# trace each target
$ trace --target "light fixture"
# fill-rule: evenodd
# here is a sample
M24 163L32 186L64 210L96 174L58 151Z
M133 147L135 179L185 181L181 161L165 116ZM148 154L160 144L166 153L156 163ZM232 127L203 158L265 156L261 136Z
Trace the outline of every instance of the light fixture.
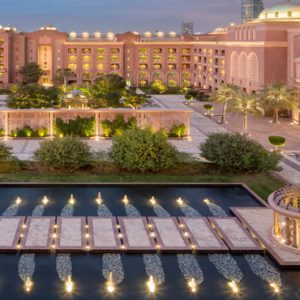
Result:
M155 294L156 289L156 285L154 281L154 279L152 275L150 275L149 279L146 284L147 284L147 285L149 292L153 294L154 292Z
M206 198L206 199L203 200L204 203L208 205L209 203L210 205L210 200Z
M42 203L43 205L47 205L49 201L47 197L45 195L42 200Z
M72 293L74 289L74 284L71 278L71 275L69 275L65 283L65 289L67 293Z
M29 276L28 276L25 281L24 284L25 291L29 293L30 292L31 292L33 286L33 282Z
M71 194L69 199L69 203L70 205L74 205L75 203L75 199L73 195L74 194Z
M195 279L193 278L192 278L188 281L188 285L192 293L196 293L197 291L197 283Z
M111 294L115 292L116 287L115 287L113 279L113 275L111 271L109 274L109 277L107 283L107 288L106 286L108 293L110 293Z
M279 294L280 292L280 288L277 284L273 282L274 283L270 283L270 286L273 288L274 292L274 293Z
M128 205L129 201L128 197L127 196L126 194L123 199L124 200L122 200L125 205Z
M96 200L95 200L98 205L101 205L103 202L103 200L101 196L101 193L99 192L97 197Z
M156 205L156 201L155 197L151 197L150 202L152 205Z
M236 294L240 293L239 292L239 288L237 284L233 279L232 281L228 282L229 287L231 288L233 293Z
M18 196L15 201L16 205L20 205L22 201L22 199Z
M184 202L182 198L180 197L176 200L179 205L182 206L184 205Z

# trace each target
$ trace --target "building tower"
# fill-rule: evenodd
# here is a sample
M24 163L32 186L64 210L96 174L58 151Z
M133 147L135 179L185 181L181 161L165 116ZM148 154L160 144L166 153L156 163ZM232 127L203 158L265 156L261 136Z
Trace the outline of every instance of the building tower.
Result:
M182 34L193 35L194 31L194 26L193 22L183 22L182 25Z
M259 15L264 9L264 7L263 0L241 0L241 19L243 23L251 21L254 19L256 19Z

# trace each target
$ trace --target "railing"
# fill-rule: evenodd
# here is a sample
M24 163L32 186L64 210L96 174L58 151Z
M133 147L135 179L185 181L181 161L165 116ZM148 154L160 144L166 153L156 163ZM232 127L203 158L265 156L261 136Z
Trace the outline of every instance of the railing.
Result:
M10 135L11 131L29 126L33 129L46 128L48 129L49 136L54 136L55 132L55 119L60 118L65 122L78 117L86 118L93 117L95 118L95 137L102 136L103 132L101 122L105 120L114 120L119 115L123 115L124 119L127 120L131 117L135 117L137 121L137 126L141 128L151 127L155 131L162 129L170 130L174 124L178 124L183 123L185 126L185 136L190 136L190 118L191 110L177 109L140 109L136 110L130 109L4 109L0 111L0 129L3 129L6 137Z

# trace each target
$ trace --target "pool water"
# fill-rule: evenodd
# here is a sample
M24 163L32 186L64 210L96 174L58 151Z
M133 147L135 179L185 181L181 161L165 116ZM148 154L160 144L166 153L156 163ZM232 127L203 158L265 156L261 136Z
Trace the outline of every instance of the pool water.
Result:
M198 266L190 265L187 270L193 274L200 272L195 269L200 268L203 273L203 281L198 286L198 290L196 294L190 292L184 272L179 267L179 256L175 254L159 255L165 281L157 286L157 291L154 295L150 295L145 284L149 277L146 271L145 261L142 254L121 254L121 261L124 272L124 277L116 287L116 292L112 295L108 294L105 288L106 280L103 274L103 255L90 253L84 254L71 254L72 279L76 287L72 295L66 294L63 282L59 279L57 271L57 257L56 253L42 254L35 254L31 267L33 286L31 293L26 293L18 270L21 253L13 254L0 254L0 300L39 299L47 300L60 299L122 299L126 300L157 299L172 299L176 300L197 299L300 299L300 270L279 270L275 264L266 256L262 258L273 271L265 273L260 269L259 276L252 271L244 255L230 255L230 261L234 261L242 277L238 283L240 290L239 295L234 295L228 285L229 279L224 276L224 271L219 272L208 255L195 255L192 261ZM256 207L261 205L248 191L241 186L161 185L124 185L104 186L64 185L60 186L50 185L42 186L0 186L0 215L14 202L18 195L23 200L15 215L30 216L35 208L40 204L44 195L48 196L49 202L44 211L44 216L58 216L67 204L71 193L75 196L76 202L73 212L74 216L97 216L97 205L95 201L97 194L101 192L104 203L114 216L127 216L122 199L126 193L131 204L144 216L156 216L153 208L149 202L150 197L154 196L163 209L173 216L183 216L183 212L176 203L176 198L181 197L189 207L193 208L203 216L212 216L212 212L203 201L206 197L229 215L229 207ZM275 295L271 287L268 276L273 273L282 281L281 294ZM230 263L225 267L225 273L236 272Z

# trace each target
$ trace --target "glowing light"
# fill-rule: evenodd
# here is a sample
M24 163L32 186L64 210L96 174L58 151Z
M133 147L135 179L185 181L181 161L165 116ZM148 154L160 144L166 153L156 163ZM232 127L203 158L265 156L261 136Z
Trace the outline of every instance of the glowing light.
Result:
M180 196L176 201L177 201L178 205L183 206L184 205L184 201L183 200Z
M30 277L27 277L25 281L24 286L26 292L31 292L33 286L33 282Z
M22 199L18 196L16 200L15 201L16 205L20 205L22 201Z
M151 232L150 235L151 237L155 237L155 233L153 232Z
M89 233L85 234L85 238L87 238L87 239L91 236L88 234Z
M69 275L68 278L65 283L65 289L67 293L72 293L74 289L74 283L71 278L71 275Z
M51 236L54 238L58 237L57 236L57 234L55 233Z
M47 197L45 195L42 200L42 203L43 205L47 205L49 201Z
M101 196L101 193L99 192L97 197L96 200L95 200L98 205L101 205L103 202L103 200Z
M71 194L69 199L69 203L70 205L74 205L75 203L75 199L73 195L74 194Z
M210 200L208 199L204 199L203 202L208 205L209 203L210 205Z
M240 293L239 292L239 288L236 282L234 280L229 282L228 283L229 287L231 288L233 293L236 294Z
M126 194L123 199L124 200L122 200L125 205L128 205L129 201L128 197L127 196Z
M150 199L150 203L153 205L157 204L156 203L156 201L155 197L153 197Z
M273 288L274 292L274 293L279 294L280 292L280 287L275 283L270 283L270 286Z
M156 284L155 284L153 276L152 275L149 277L149 281L147 281L147 284L146 282L149 292L153 294L154 292L155 294L156 288Z
M193 278L188 281L188 285L192 293L196 293L197 291L197 283L195 279Z
M109 277L107 283L107 288L106 286L108 293L110 293L111 294L115 292L116 287L115 287L113 279L113 275L111 271L109 274Z

